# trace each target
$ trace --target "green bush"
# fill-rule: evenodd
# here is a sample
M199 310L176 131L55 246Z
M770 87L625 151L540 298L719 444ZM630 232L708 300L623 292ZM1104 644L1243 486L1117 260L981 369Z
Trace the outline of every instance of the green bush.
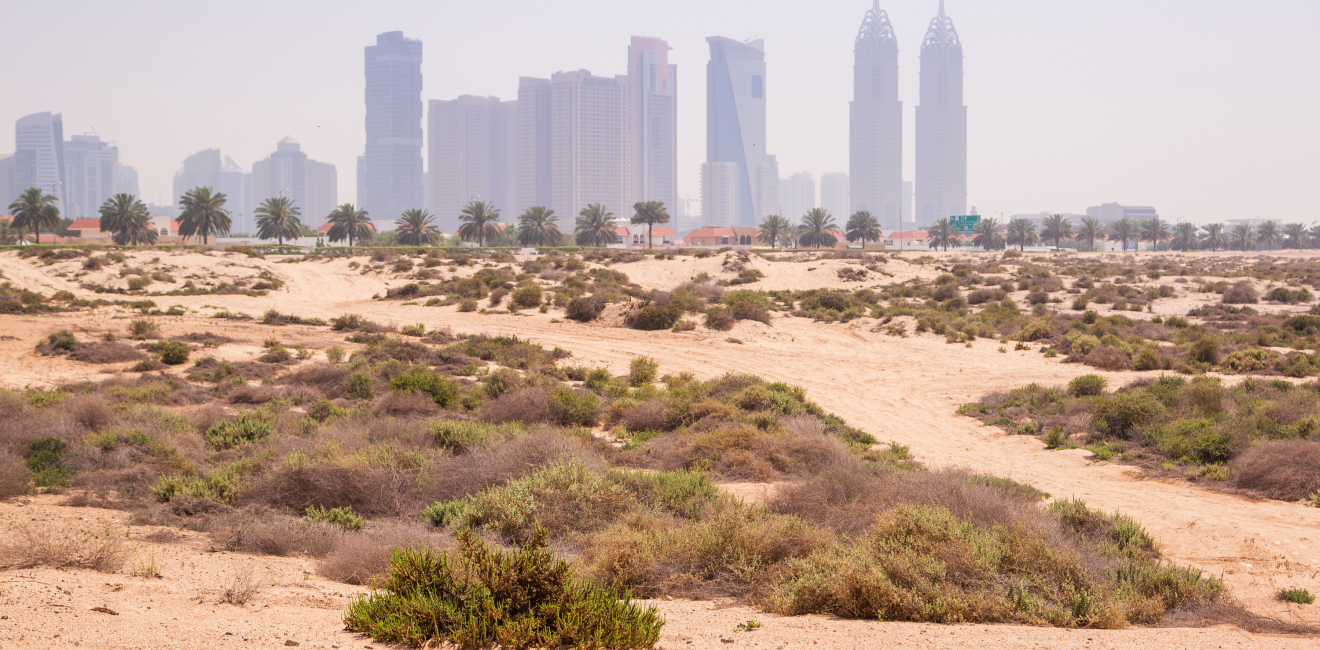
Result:
M1195 341L1189 349L1188 357L1193 360L1198 362L1212 365L1218 363L1219 359L1220 343L1218 339L1212 336L1205 336Z
M38 487L54 490L68 485L69 479L69 474L68 470L60 466L64 458L68 453L68 445L64 440L48 435L33 440L29 446L29 454L26 460L26 467L32 472L34 484Z
M1277 598L1282 601L1300 604L1312 604L1315 600L1315 596L1310 593L1308 589L1292 588L1280 590L1277 594Z
M1075 378L1069 382L1067 390L1068 394L1074 397L1091 396L1101 395L1107 386L1107 380L1098 375L1092 374L1080 376Z
M465 299L460 302L458 309L459 312L476 312L478 305L476 299Z
M360 372L349 375L345 380L345 388L348 396L358 399L368 400L374 398L374 391L372 381L368 374Z
M400 331L402 335L414 337L421 337L426 335L426 329L424 324L419 323L412 325L406 325L402 327Z
M460 385L458 381L446 377L440 373L418 369L414 369L408 373L394 378L390 383L391 390L402 392L419 392L430 396L440 407L446 407L454 403L458 396Z
M641 357L636 357L630 362L629 384L634 387L652 383L656 380L658 365L657 361L648 357L643 356Z
M439 446L456 454L462 454L490 446L502 438L512 438L522 433L523 429L520 424L514 423L498 425L460 420L434 420L428 423L428 431Z
M605 303L604 299L598 296L582 297L573 298L568 304L566 308L566 316L570 319L582 322L588 322L596 319L605 307Z
M417 646L446 643L462 647L504 647L651 648L658 640L663 621L652 607L643 608L596 585L574 579L569 562L555 559L546 546L547 532L540 527L515 549L506 551L488 547L466 532L459 535L459 549L445 554L429 549L398 549L391 554L389 570L375 593L354 599L343 617L348 627L381 642Z
M206 475L187 475L162 477L151 489L153 495L159 501L168 502L177 496L189 496L197 498L208 498L227 503L232 503L242 479L253 467L252 461L239 461Z
M128 289L134 291L143 290L152 283L151 278L143 275L130 277L127 283Z
M654 331L670 329L678 322L682 315L682 310L674 305L650 305L632 314L630 319L632 328L647 331Z
M514 291L511 299L513 304L522 308L531 308L539 306L542 302L543 294L541 287L535 283L531 283Z
M596 394L588 391L575 390L562 386L551 391L549 395L551 402L555 405L559 418L559 424L572 427L576 426L589 427L596 425L602 409L601 400Z
M309 521L334 525L350 531L358 531L363 529L365 520L354 512L351 506L328 509L316 506L310 506L306 509L304 517Z
M1157 370L1162 368L1162 360L1158 352L1152 348L1148 347L1144 347L1132 364L1133 369L1137 371L1144 371Z
M76 338L66 330L50 334L47 338L46 346L50 354L64 354L75 351L78 345Z
M190 353L190 349L188 345L181 341L166 341L160 347L160 361L168 365L179 365L184 363L188 360Z
M1093 423L1096 431L1102 435L1111 436L1123 439L1127 439L1135 429L1154 423L1165 414L1165 407L1157 400L1143 389L1135 389L1103 397L1098 401L1093 416Z
M223 420L212 425L203 435L206 442L219 449L225 449L261 440L273 434L274 430L270 423L250 414L244 413L235 420Z

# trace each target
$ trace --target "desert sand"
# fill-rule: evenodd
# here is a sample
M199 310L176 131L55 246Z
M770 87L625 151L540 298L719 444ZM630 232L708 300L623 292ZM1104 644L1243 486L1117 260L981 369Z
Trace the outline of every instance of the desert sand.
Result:
M1231 496L1179 482L1145 480L1131 467L1093 462L1085 450L1050 451L1030 436L1011 436L955 413L957 407L986 393L1035 382L1054 386L1096 369L1045 358L1035 350L1003 351L995 340L953 345L934 335L891 336L869 319L831 325L802 318L776 317L771 326L741 320L733 331L643 332L597 323L554 322L563 311L481 314L371 298L405 281L384 272L361 272L344 259L290 263L219 253L192 253L170 260L179 279L242 267L244 275L267 271L286 284L267 296L217 295L153 298L164 309L176 304L188 310L184 316L157 318L166 336L206 330L241 340L216 354L235 360L255 358L268 335L317 349L343 344L342 336L323 328L212 319L222 309L259 316L268 309L310 318L359 312L377 321L451 329L456 333L511 334L571 351L578 361L624 372L633 356L657 358L662 373L688 371L705 378L735 371L805 386L811 399L879 439L909 445L914 458L930 467L956 467L1013 478L1059 497L1081 497L1094 507L1135 517L1162 545L1166 558L1222 577L1233 596L1255 613L1295 622L1320 623L1320 608L1278 602L1273 593L1285 585L1320 592L1320 508ZM350 596L364 590L310 576L312 560L211 552L209 539L196 534L166 544L145 541L152 528L127 526L125 512L61 506L59 497L40 496L26 504L0 504L0 536L18 525L49 524L68 531L122 526L137 559L154 554L162 560L161 578L77 571L29 570L0 572L0 627L0 647L190 648L283 646L288 639L309 647L371 648L371 640L342 630L339 615ZM774 616L726 603L657 601L667 620L660 647L984 647L1097 648L1320 647L1316 639L1251 634L1231 626L1100 631L977 625L942 626ZM0 385L18 389L102 377L106 367L39 356L33 346L53 330L68 329L89 336L108 331L123 333L134 311L111 307L81 313L0 317ZM843 283L834 271L850 261L773 262L752 258L766 277L746 288L777 289L873 286L938 275L933 266L892 261L866 281ZM18 287L96 297L68 276L76 261L46 266L3 252L0 273ZM717 257L614 265L646 288L671 289L699 273L728 278ZM217 605L217 588L244 563L256 567L267 587L248 606ZM1181 314L1215 296L1190 294L1156 303L1156 313ZM774 486L741 484L729 487L748 500L763 499ZM737 632L734 626L753 617L765 625L754 632ZM1106 373L1112 387L1143 373ZM167 254L133 253L136 262ZM117 616L90 610L99 606L119 612Z

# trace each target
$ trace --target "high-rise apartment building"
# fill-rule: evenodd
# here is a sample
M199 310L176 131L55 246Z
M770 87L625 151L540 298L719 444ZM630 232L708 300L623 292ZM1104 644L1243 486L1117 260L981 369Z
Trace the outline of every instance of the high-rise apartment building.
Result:
M633 35L628 53L628 83L629 144L632 180L630 194L633 201L662 201L673 215L677 207L677 116L676 111L677 67L667 62L669 47L664 40Z
M898 48L895 34L886 12L879 7L879 0L875 0L873 8L866 13L854 43L854 97L850 105L850 212L869 211L884 223L897 224L897 215L901 206L902 176L902 103L898 98Z
M429 209L436 218L436 225L447 234L454 234L460 225L460 211L470 201L486 201L502 211L506 217L512 216L511 177L515 176L513 148L515 138L509 138L510 122L514 123L516 136L517 101L502 101L495 97L480 97L465 95L452 100L430 100L428 112L428 145Z
M707 37L711 52L707 70L707 162L731 162L738 165L737 193L739 217L735 226L755 226L762 217L779 211L777 161L766 153L766 70L763 40L741 42L723 37Z
M45 112L25 116L16 122L16 152L22 154L27 170L21 191L31 187L40 187L46 194L54 196L61 216L67 216L68 207L65 195L68 190L66 174L62 119L62 114Z
M797 172L779 182L779 198L781 214L794 223L798 222L805 213L817 206L816 199L816 186L814 176L807 172Z
M920 98L916 113L916 164L915 191L918 226L926 226L946 217L965 214L967 199L967 109L963 100L963 50L952 20L945 15L944 4L941 0L938 16L932 20L925 37L920 54Z
M422 126L423 115L421 62L423 45L420 40L405 38L400 30L378 34L376 44L365 48L365 75L366 131L364 196L358 196L359 206L365 208L373 219L397 219L405 210L424 207L423 195Z
M212 191L226 194L225 208L230 212L233 231L243 232L251 228L253 211L255 207L252 197L252 176L228 156L224 156L219 149L208 149L188 157L175 175L173 185L175 206L179 206L179 198L185 193L199 187L210 187Z
M840 219L840 223L852 214L850 200L850 179L848 175L843 173L826 173L821 175L820 181L819 202L820 206Z
M333 164L319 162L309 159L295 139L287 137L277 143L277 150L268 157L253 164L250 202L257 208L268 198L285 197L291 199L300 212L300 221L314 229L325 223L327 216L338 205L337 172Z
M580 210L593 203L602 204L621 219L632 216L631 181L628 141L628 80L626 76L598 77L585 70L554 73L550 82L551 120L551 207L563 218L574 219Z
M115 175L113 193L118 194L122 193L127 194L141 198L139 188L139 177L137 172L133 167L122 165L118 165L115 170Z
M520 77L514 132L511 136L514 141L514 167L517 175L513 180L512 200L513 214L520 214L530 207L537 206L548 207L551 203L551 97L550 80L530 77ZM575 218L575 215L561 215L566 218Z
M739 205L741 173L739 163L729 162L709 162L701 164L701 191L702 223L706 225L724 226L729 227L737 225L740 213Z
M7 208L22 190L21 185L27 181L27 165L20 165L20 156L16 154L0 154L0 212L7 213Z
M120 165L118 148L102 141L96 134L73 135L64 145L67 211L63 216L71 218L97 218L100 207L105 201L120 191L136 195L136 172L131 168Z

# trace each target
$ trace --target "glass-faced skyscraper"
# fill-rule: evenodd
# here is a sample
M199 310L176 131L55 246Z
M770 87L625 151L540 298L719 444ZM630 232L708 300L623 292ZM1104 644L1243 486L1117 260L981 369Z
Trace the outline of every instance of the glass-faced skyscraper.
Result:
M774 157L766 153L766 70L763 40L743 42L723 37L707 37L711 53L707 69L707 163L731 162L739 165L736 186L738 222L727 225L756 226L762 217L776 212L778 207L778 169ZM711 188L722 194L724 189Z
M405 210L425 207L423 198L422 127L423 112L421 63L423 46L420 40L405 38L401 31L378 34L376 45L365 47L365 64L366 144L363 168L366 178L361 185L366 195L358 197L359 207L366 209L373 219L396 220Z
M65 195L68 189L66 175L62 121L62 114L44 112L26 116L16 121L16 150L25 157L28 164L23 184L32 187L40 187L44 193L55 196L61 217L69 212ZM16 188L21 192L29 187Z
M865 16L855 41L854 98L850 105L850 196L851 212L869 211L880 220L882 227L898 227L898 214L902 204L902 104L898 98L898 48L896 38L888 17L877 1Z
M938 16L932 20L924 39L920 55L920 101L916 111L916 161L915 194L918 225L925 226L949 216L966 214L967 190L967 109L963 101L963 50L952 20L945 15L944 4L941 0Z

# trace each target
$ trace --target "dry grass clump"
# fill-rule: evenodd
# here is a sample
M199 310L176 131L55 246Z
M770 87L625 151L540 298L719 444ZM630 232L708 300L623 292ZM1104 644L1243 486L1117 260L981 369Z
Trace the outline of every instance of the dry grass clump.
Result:
M69 354L69 358L73 360L96 364L118 363L141 360L147 356L139 350L127 344L116 341L100 341L81 344L74 351Z
M412 488L416 480L395 468L375 466L323 463L291 468L286 466L277 468L246 486L239 497L240 504L263 504L301 513L309 507L352 507L357 513L374 516L399 516L411 511L417 504Z
M81 568L110 573L118 571L125 561L127 550L121 538L114 535L108 530L97 533L89 531L63 531L49 525L36 525L8 531L5 541L0 541L0 569L23 569L41 566L56 568Z
M303 555L322 557L335 548L345 533L338 527L327 524L311 524L300 518L281 514L274 510L261 506L251 506L233 510L207 519L203 527L213 534L226 550L282 556Z
M369 584L373 577L380 576L388 569L391 555L395 550L408 548L415 549L423 548L446 549L452 547L453 537L439 532L433 528L422 524L398 522L384 522L361 533L343 536L333 550L324 556L317 564L317 573L329 579L349 584Z
M248 562L236 568L231 576L227 581L223 589L220 602L242 606L249 602L257 596L261 590L262 586L259 580L254 574L254 563Z
M1320 490L1320 442L1312 440L1264 441L1244 452L1232 463L1236 486L1273 499L1290 500L1306 499Z
M7 499L11 497L23 495L27 492L31 478L31 473L21 457L9 451L0 450L0 499Z

